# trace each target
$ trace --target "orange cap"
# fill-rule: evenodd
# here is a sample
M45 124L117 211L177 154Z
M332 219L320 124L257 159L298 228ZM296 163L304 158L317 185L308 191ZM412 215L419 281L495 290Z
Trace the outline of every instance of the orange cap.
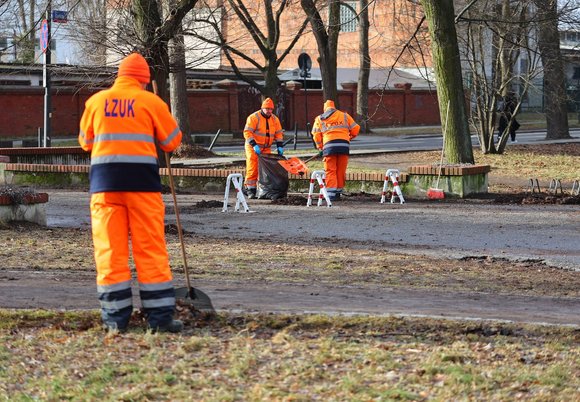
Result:
M150 72L149 67L147 62L143 56L137 53L133 53L123 59L119 66L118 73L118 77L124 76L128 76L132 77L136 79L141 83L149 84L150 80Z
M271 98L266 98L262 103L261 107L262 109L267 108L274 109L274 103Z
M329 108L335 109L335 106L334 101L330 100L327 100L324 104L324 110L331 109Z

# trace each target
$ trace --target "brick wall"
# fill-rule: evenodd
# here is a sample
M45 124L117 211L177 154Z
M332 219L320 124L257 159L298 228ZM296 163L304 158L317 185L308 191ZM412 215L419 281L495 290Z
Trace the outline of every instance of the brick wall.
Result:
M238 133L242 131L248 112L258 110L260 105L260 95L248 90L248 86L239 86L234 82L227 80L218 84L216 89L188 90L188 102L190 114L190 126L193 133L215 133L219 128L224 132ZM397 89L385 91L370 91L369 99L370 127L392 126L432 125L440 123L436 92L407 89ZM44 88L9 88L3 87L0 91L0 138L37 137L39 127L43 127L44 109ZM304 129L307 119L311 124L315 117L321 113L324 101L322 90L302 90L300 83L287 83L282 102L278 109L284 128L288 131L292 131L296 122L300 129ZM65 136L76 137L85 102L92 93L87 90L80 90L73 88L56 88L51 98L53 108L52 127L52 135L60 137ZM356 108L356 83L349 83L346 89L339 91L338 100L341 110L345 110L354 117Z

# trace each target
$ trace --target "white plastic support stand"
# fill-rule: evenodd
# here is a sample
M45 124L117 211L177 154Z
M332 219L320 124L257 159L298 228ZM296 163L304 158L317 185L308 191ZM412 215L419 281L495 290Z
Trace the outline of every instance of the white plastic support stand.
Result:
M580 181L578 180L574 180L573 183L571 193L574 197L574 195L576 196L580 195Z
M314 188L315 181L317 181L320 189L317 206L321 206L323 202L323 198L326 201L327 207L331 207L332 203L328 195L326 188L325 182L326 176L324 171L320 170L317 170L312 172L310 180L309 190L307 202L307 207L310 207L312 204L312 199Z
M401 205L405 203L405 201L402 192L399 186L399 177L400 173L398 169L388 169L385 174L383 189L381 194L381 198L380 203L385 203L388 186L388 182L391 181L393 186L393 189L390 202L393 203L395 202L395 198L398 197Z
M224 198L224 202L222 212L228 212L228 202L230 189L230 185L233 183L236 194L236 202L234 212L240 212L240 204L243 205L244 209L242 212L250 212L249 208L247 204L244 196L242 190L243 177L241 173L233 173L227 176Z

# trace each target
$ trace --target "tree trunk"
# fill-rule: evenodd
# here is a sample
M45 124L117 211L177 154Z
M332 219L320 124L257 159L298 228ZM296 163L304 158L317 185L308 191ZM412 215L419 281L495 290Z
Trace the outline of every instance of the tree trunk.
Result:
M368 38L369 28L368 0L359 0L359 41L360 63L357 91L357 108L356 113L358 122L361 127L361 133L369 133L368 108L368 90L370 70L370 59Z
M171 108L174 116L183 134L182 141L182 145L194 145L190 132L188 99L187 92L187 84L184 40L182 27L178 27L176 32L173 38L169 40L169 53L170 71L169 75ZM173 4L175 0L173 0L169 3Z
M334 100L337 107L339 107L337 95L337 53L338 39L340 28L340 2L337 0L329 0L328 5L328 32L325 26L324 22L313 0L301 0L301 5L308 17L316 40L319 53L318 61L321 72L323 89L324 100Z
M539 22L538 33L538 45L544 70L544 94L547 129L546 139L570 139L567 111L566 77L565 77L562 57L561 55L558 29L557 6L556 0L534 0L538 10L538 18Z
M466 110L459 50L454 20L455 13L452 0L421 0L429 26L429 30L432 43L432 56L437 82L437 92L442 128L446 128L444 134L444 142L446 158L449 163L474 163L472 146Z
M132 10L134 14L136 32L143 41L140 51L147 60L152 70L152 81L155 81L157 89L157 94L169 104L168 100L167 81L169 67L168 46L167 41L159 38L155 34L156 30L161 24L161 17L157 2L154 0L135 0L132 4ZM158 160L160 167L166 167L166 162L163 151L157 146Z
M266 62L264 74L264 79L265 77L263 96L265 97L269 97L276 102L278 101L277 96L277 91L280 86L280 81L278 77L278 71L276 62L277 58L275 50L266 56Z

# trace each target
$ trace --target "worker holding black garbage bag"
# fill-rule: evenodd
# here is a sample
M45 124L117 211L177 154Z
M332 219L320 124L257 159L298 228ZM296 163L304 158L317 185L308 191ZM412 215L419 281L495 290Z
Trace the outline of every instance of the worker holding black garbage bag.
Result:
M283 156L283 130L279 118L273 114L274 107L274 103L271 98L266 98L261 105L261 109L248 116L244 130L246 161L246 172L244 194L251 199L257 197L257 193L259 169L259 155L272 153L271 147L275 144L277 148L278 155Z
M326 175L326 189L331 201L335 201L339 200L343 191L346 179L346 171L349 159L350 145L350 141L358 135L360 127L348 113L337 110L333 100L327 100L324 104L324 113L316 117L312 131L313 138L321 156L324 156L324 167Z

